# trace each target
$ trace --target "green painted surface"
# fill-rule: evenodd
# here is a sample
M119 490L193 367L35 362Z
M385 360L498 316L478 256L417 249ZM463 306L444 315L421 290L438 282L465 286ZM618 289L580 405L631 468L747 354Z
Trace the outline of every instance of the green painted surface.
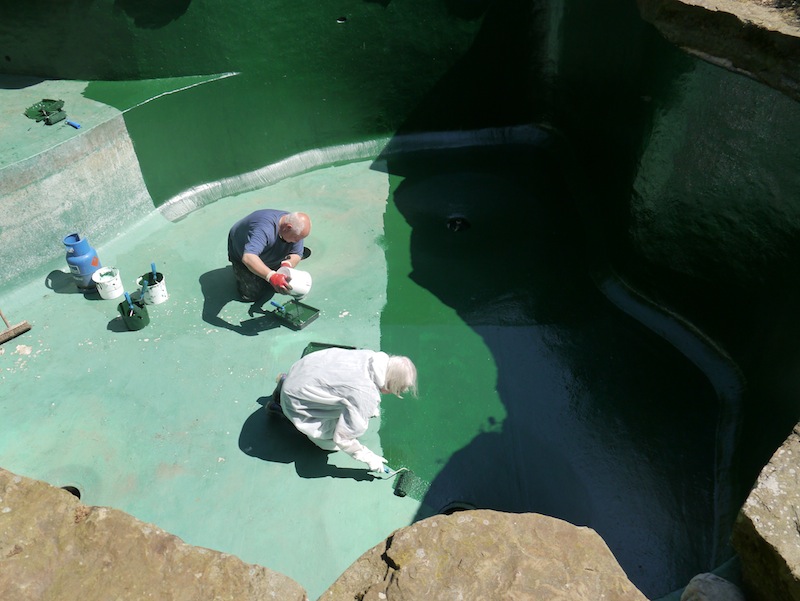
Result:
M79 81L43 82L39 78L25 77L0 76L0 169L17 162L44 152L77 136L83 132L68 125L66 120L49 126L43 121L38 122L25 116L25 110L46 98L64 101L63 109L67 114L67 120L75 121L83 127L88 128L118 116L119 111L108 105L88 99L84 94L88 83Z
M386 217L388 246L386 250L390 282L387 307L382 314L381 331L384 342L402 349L402 353L412 357L424 357L419 363L420 381L424 383L419 403L396 404L385 412L384 420L387 425L396 424L400 427L386 428L381 441L395 464L411 466L416 475L427 482L432 482L455 452L467 445L482 431L499 429L505 416L505 410L495 388L496 369L491 353L482 340L453 308L444 304L430 291L415 284L408 276L413 274L410 251L412 229L398 212L395 202L391 202ZM442 274L442 284L450 285L459 280L450 272L455 266L448 266ZM440 221L440 231L432 233L432 237L439 238L447 233ZM393 177L393 199L399 180Z
M95 81L89 82L84 92L85 96L116 108L121 111L125 111L165 95L173 94L219 79L237 75L233 73L228 73L215 76L190 76L143 80L121 81Z
M123 111L152 201L158 205L189 187L242 174L306 150L397 133L459 130L534 122L554 128L564 142L559 164L540 167L541 155L457 153L446 160L393 160L370 201L389 199L383 231L375 224L371 260L385 255L386 265L372 265L387 281L350 277L349 296L292 341L318 331L411 355L420 365L422 398L391 403L383 415L380 442L392 465L406 465L431 484L422 507L407 497L401 515L418 517L458 502L513 511L536 510L594 526L608 541L631 577L651 598L683 585L693 573L713 568L713 487L717 407L706 377L667 344L611 307L598 293L588 274L610 260L656 301L686 318L735 358L748 382L731 488L733 497L743 497L756 473L795 422L795 315L800 296L792 274L798 257L797 106L749 80L705 65L669 46L637 17L635 3L599 2L374 2L241 4L174 2L159 9L128 2L61 5L43 16L28 4L15 9L16 19L0 21L5 73L94 81L82 92L98 111ZM208 397L225 395L238 371L200 362L215 380L213 389L190 380L196 366L180 365L189 397L201 399L195 425L182 408L170 419L172 464L160 470L152 458L124 483L115 472L109 503L153 516L155 496L140 496L151 473L172 477L187 453L200 461L174 479L180 492L206 503L202 487L249 527L259 527L261 514L237 507L236 487L215 478L235 462L218 453L231 429L207 431L217 418ZM121 425L108 436L84 425L77 400L60 410L33 403L34 416L3 435L15 444L0 450L12 463L42 472L47 458L76 438L97 443L65 453L73 476L101 489L106 475L85 457L120 440ZM202 294L207 336L230 336L232 356L274 332L227 306L224 270L203 264L177 239L173 261L196 276L175 289ZM264 429L256 407L240 437L254 442L253 474L275 469L295 451L289 438ZM245 560L260 554L222 522L203 530L211 515L168 518L194 543L240 550ZM36 286L10 295L68 339L76 317L53 299L86 311L84 300L63 294L40 300ZM361 232L359 209L366 199L349 188L330 211L331 229ZM313 460L276 474L289 499L325 471ZM229 213L206 222L240 196L198 213L171 232L207 232L231 221ZM297 566L319 542L305 537L283 558L265 557L267 564L305 582ZM16 356L6 379L45 356L68 372L75 346ZM366 514L384 516L383 499L363 482L352 482ZM363 298L386 303L361 330L346 322ZM143 352L139 348L124 384L125 398L138 400ZM88 378L58 371L46 390L69 390ZM474 227L454 235L442 225L455 212L468 215ZM286 199L306 199L306 177L289 179ZM506 238L491 229L498 207L512 214ZM256 497L264 495L256 476L238 471L235 479ZM26 459L30 440L47 419L46 446ZM319 237L313 248L340 256L342 239ZM271 360L300 350L280 341L266 350ZM33 151L13 142L0 155L22 156ZM173 356L196 350L195 338L172 347ZM145 254L127 231L121 248ZM42 398L34 380L21 398ZM114 412L90 406L101 421ZM56 422L70 425L51 441ZM299 517L282 507L279 520ZM340 512L337 496L324 509ZM338 180L336 169L321 176ZM321 589L323 576L308 588Z
M602 535L630 578L652 599L683 585L695 573L709 568L715 543L714 458L717 400L704 375L675 349L614 308L590 281L584 236L566 188L548 154L521 146L502 149L423 153L388 161L393 198L386 216L387 256L389 272L388 302L380 322L383 342L421 359L421 404L394 404L384 412L381 440L388 457L400 457L419 475L432 477L424 504L438 512L454 504L511 511L535 511L594 528ZM472 226L459 232L445 226L453 215L463 216Z
M235 72L238 77L164 97L126 114L127 126L137 148L148 189L157 205L190 187L258 168L300 151L369 139L394 131L417 103L467 50L481 25L482 3L466 13L448 2L417 0L387 3L343 0L321 7L318 2L281 0L240 2L234 7L224 0L190 1L156 5L106 0L88 5L77 3L42 12L33 6L15 7L15 19L0 24L0 39L4 39L5 60L0 66L6 73L81 80L154 80L184 76L203 76ZM106 92L93 85L92 96L115 106L116 90Z
M115 506L180 536L189 543L229 552L292 576L315 598L357 557L396 528L457 503L508 511L537 511L594 527L607 541L634 582L654 596L676 588L709 561L715 401L702 375L672 348L611 307L593 287L582 264L584 248L562 185L545 154L521 148L505 151L435 153L390 160L385 170L367 163L324 169L210 205L173 224L155 215L98 251L105 265L119 266L128 291L153 260L164 275L171 299L149 309L150 325L136 332L125 332L113 301L91 300L73 292L70 277L58 270L3 298L4 311L34 324L29 335L2 348L3 409L15 427L0 431L0 453L6 468L59 485L78 485L86 503ZM392 482L372 480L349 458L321 453L280 420L269 420L261 405L272 389L275 374L286 369L312 341L382 349L411 356L420 367L420 399L386 400L380 421L364 441L384 453L393 468L405 467L427 484L402 499L392 494ZM315 224L307 243L314 251L307 265L315 280L307 303L322 310L319 319L297 333L235 302L232 275L225 265L225 235L232 220L256 206L278 206L309 211ZM497 213L512 215L505 238L491 236ZM465 216L472 227L455 233L445 226L452 214ZM488 286L480 269L488 260L501 287Z
M346 455L323 453L281 419L270 419L261 405L273 391L275 374L288 369L312 340L370 348L380 348L380 313L386 300L386 263L379 245L388 190L387 176L362 163L323 170L210 205L173 224L156 214L97 251L104 265L118 267L126 290L134 292L136 278L149 271L152 261L164 275L169 298L164 304L148 306L149 323L143 330L128 332L117 314L118 301L84 296L76 291L63 259L57 269L3 295L0 304L8 319L32 323L32 331L0 346L0 411L4 417L0 431L0 455L4 468L60 486L77 485L86 504L113 506L177 535L189 543L227 552L287 574L305 587L313 600L356 558L396 529L410 523L420 508L418 500L394 496L391 481L376 480ZM309 211L315 224L307 243L314 251L306 266L314 280L307 302L320 309L321 317L297 333L258 313L249 314L250 305L234 300L235 284L226 257L227 230L238 217L262 205ZM379 420L363 441L380 453ZM341 211L347 201L357 202L357 209Z

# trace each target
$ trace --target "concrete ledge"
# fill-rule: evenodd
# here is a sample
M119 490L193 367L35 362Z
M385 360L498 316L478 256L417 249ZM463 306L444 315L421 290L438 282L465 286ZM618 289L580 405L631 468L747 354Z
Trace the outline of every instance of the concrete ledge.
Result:
M7 263L0 276L0 288L29 281L32 274L40 274L42 281L47 274L41 272L45 265L64 255L63 237L71 233L79 232L95 247L119 235L132 225L153 212L153 204L143 180L136 155L123 118L119 115L76 136L44 152L0 169L0 195L7 210L0 213L0 243L6 256L15 258Z

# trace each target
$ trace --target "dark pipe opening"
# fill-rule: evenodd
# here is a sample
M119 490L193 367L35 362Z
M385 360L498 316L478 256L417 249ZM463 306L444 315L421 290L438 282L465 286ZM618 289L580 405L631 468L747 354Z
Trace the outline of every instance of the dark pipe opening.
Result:
M81 494L80 490L76 487L75 486L67 485L60 488L72 494L79 499L81 498Z
M465 217L458 215L449 218L446 225L449 230L455 232L463 231L468 229L471 227L471 223Z
M447 505L438 512L443 515L451 515L454 513L462 511L476 509L474 505L464 502L452 502Z

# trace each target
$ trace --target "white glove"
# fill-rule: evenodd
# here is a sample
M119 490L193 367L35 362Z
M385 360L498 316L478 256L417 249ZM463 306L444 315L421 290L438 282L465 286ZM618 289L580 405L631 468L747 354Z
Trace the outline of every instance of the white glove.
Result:
M384 472L384 464L388 463L385 458L375 455L374 459L367 462L370 471L379 472Z
M370 471L379 472L384 471L384 464L387 463L387 460L368 449L364 448L356 452L353 457L357 460L367 464Z

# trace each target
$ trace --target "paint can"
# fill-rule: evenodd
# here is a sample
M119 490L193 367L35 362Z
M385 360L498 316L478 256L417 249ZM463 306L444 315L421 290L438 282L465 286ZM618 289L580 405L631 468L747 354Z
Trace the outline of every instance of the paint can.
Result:
M310 291L312 283L311 273L297 269L284 266L277 269L278 273L284 274L290 278L289 284L291 287L289 294L299 300L305 297Z
M92 280L95 284L98 291L102 299L115 299L123 295L124 289L118 268L100 268L92 274Z
M144 294L143 301L147 304L153 305L160 304L168 300L168 295L165 283L164 275L160 272L156 272L154 277L153 273L147 273L136 279L136 285L141 288L144 282L147 284Z
M140 300L132 300L130 304L127 299L118 304L118 310L128 330L133 331L143 329L149 322L149 316L145 304Z
M77 232L66 236L63 240L63 243L66 248L66 260L72 275L79 289L90 289L95 287L92 277L94 272L101 268L101 264L94 248L90 246L87 240L82 238Z

